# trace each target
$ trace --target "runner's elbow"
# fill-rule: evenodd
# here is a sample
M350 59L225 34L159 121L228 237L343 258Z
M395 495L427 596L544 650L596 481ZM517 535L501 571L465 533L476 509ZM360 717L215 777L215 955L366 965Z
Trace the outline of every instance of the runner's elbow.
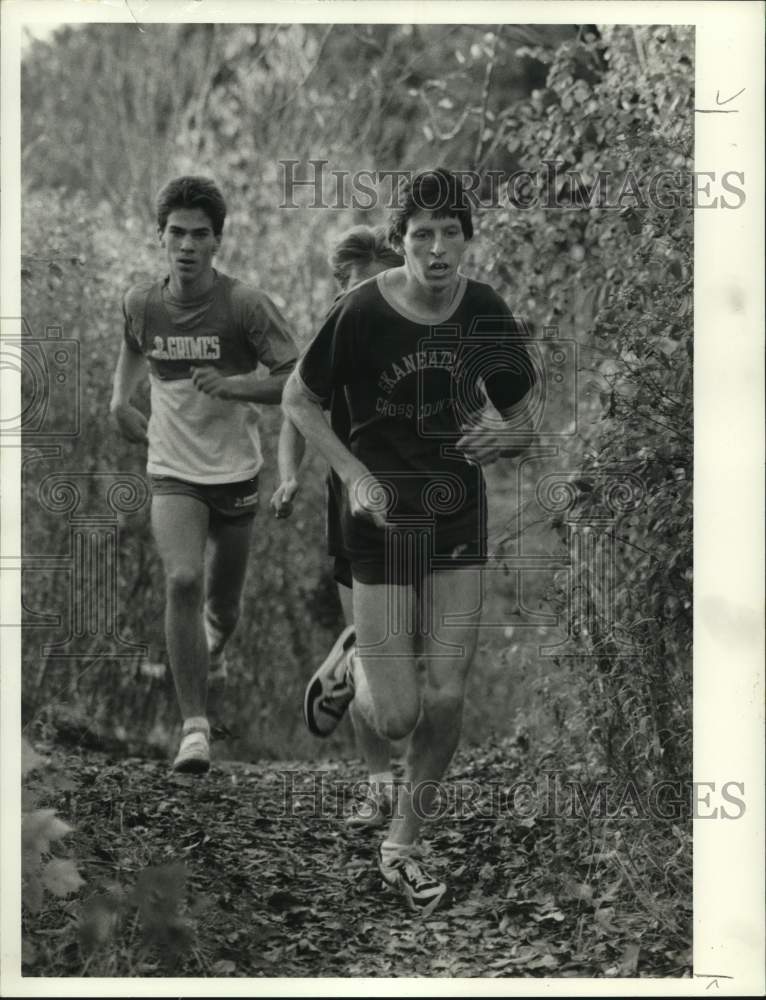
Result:
M311 412L312 403L306 395L299 381L295 376L291 375L285 383L282 394L282 410L286 419L299 428L306 414Z

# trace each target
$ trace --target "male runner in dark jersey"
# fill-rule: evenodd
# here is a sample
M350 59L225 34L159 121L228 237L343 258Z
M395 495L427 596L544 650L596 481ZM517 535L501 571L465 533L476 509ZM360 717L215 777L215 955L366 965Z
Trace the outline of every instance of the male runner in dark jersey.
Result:
M152 527L166 574L166 643L183 721L182 738L173 766L176 771L198 773L209 769L208 671L225 676L224 647L236 626L246 571L250 533L258 501L258 473L262 463L255 403L277 404L297 354L290 327L266 294L216 270L212 263L221 241L227 206L218 187L205 177L183 176L172 181L158 194L157 227L169 271L162 280L132 287L123 298L124 336L115 373L111 412L120 432L131 442L149 441L147 469L152 487ZM149 422L130 402L133 394L149 369L152 413ZM269 375L255 374L259 364L268 369Z
M422 823L458 742L467 674L475 649L481 606L481 566L486 560L486 496L480 464L498 457L504 437L485 413L476 422L486 392L506 423L520 433L515 445L503 453L518 454L533 441L525 397L536 380L533 367L509 308L490 286L461 276L458 267L473 230L470 207L457 177L445 169L418 173L405 189L403 204L393 215L388 238L406 262L351 291L335 306L286 385L282 407L304 436L324 454L346 488L341 516L344 546L351 559L357 644L337 669L318 671L307 688L306 706L315 726L326 731L352 699L374 729L390 740L409 736L407 775L387 837L380 847L378 862L384 881L401 892L412 909L427 916L439 904L447 886L424 869L413 853ZM320 416L321 403L342 386L349 405L352 426L346 446ZM417 679L416 644L419 640L428 673L421 693Z

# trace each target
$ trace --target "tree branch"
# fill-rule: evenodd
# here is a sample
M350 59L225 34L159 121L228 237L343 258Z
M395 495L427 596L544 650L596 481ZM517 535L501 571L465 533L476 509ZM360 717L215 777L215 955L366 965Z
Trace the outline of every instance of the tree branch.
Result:
M485 129L492 79L495 69L497 48L504 25L496 25L492 52L486 68L482 98L477 141L473 159L474 169L482 161L483 137Z

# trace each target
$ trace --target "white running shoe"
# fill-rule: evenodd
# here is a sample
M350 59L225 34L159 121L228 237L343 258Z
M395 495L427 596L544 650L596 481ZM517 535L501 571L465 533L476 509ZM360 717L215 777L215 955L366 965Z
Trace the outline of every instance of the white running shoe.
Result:
M178 752L172 766L175 772L191 774L201 774L207 772L210 766L209 731L201 728L196 728L183 733Z

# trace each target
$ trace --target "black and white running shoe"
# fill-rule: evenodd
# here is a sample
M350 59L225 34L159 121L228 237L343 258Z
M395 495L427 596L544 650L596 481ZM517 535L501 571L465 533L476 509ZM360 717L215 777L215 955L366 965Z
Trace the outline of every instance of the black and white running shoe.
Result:
M410 910L423 917L429 917L440 903L446 891L446 884L439 881L427 872L416 857L413 848L404 848L395 854L386 852L379 848L378 863L381 874L387 887L397 891L406 898Z
M331 734L340 722L354 695L353 678L349 660L354 648L356 637L354 626L350 624L339 636L325 660L314 674L305 689L304 702L304 719L309 730L316 736L325 737Z

